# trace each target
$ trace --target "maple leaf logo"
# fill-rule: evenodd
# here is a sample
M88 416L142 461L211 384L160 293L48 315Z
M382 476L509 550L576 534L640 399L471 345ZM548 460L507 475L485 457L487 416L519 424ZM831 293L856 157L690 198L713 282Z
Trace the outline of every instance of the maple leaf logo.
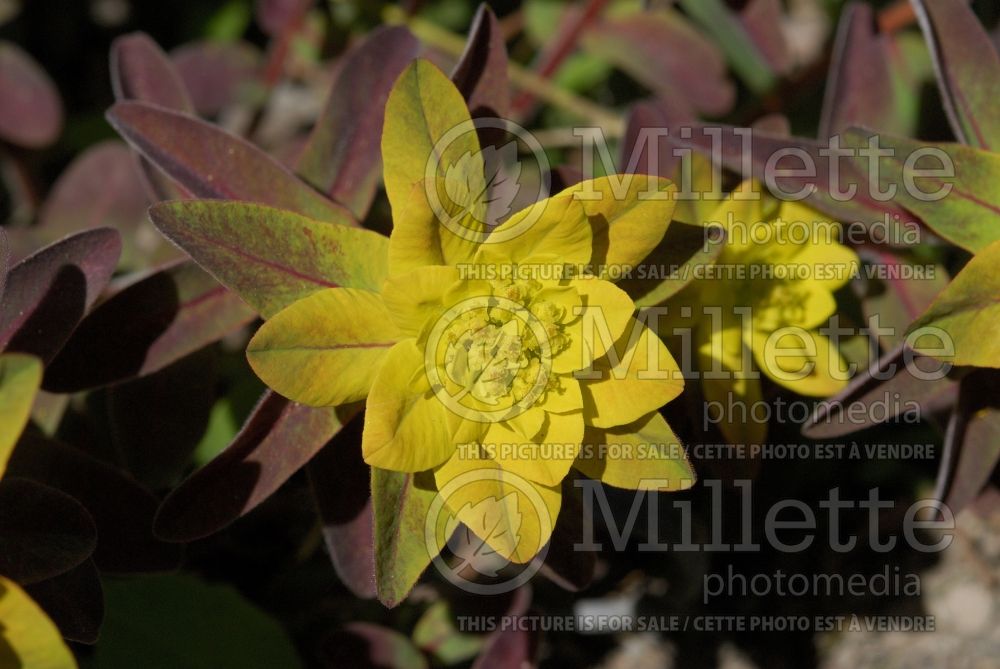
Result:
M502 557L494 547L500 545L516 547L520 541L520 530L522 515L518 507L517 492L510 492L502 498L490 497L485 498L475 504L466 503L458 513L449 517L445 529L448 549L461 561L453 567L456 573L460 573L468 567L485 577L496 578L502 569L509 565L510 561ZM476 518L477 526L469 528L458 517Z
M491 145L476 153L466 152L447 168L445 176L445 192L450 202L457 206L459 212L452 216L452 220L471 215L477 221L484 224L489 228L495 227L501 219L511 213L513 203L520 190L521 163L518 159L517 142L512 140L499 148Z

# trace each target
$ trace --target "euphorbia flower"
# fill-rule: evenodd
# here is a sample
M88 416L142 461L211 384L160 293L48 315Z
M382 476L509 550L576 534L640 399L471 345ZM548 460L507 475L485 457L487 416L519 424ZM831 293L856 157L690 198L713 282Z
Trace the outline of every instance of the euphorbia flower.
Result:
M857 254L837 241L838 226L810 208L798 202L776 200L763 194L757 199L726 198L709 214L700 213L700 225L718 225L726 230L725 244L709 275L695 280L668 303L668 313L659 330L663 334L683 326L692 327L706 401L713 402L713 411L722 412L720 426L727 439L739 443L759 443L766 438L766 422L753 421L753 404L762 400L759 378L749 359L773 381L801 395L825 397L835 393L847 385L846 364L828 337L818 331L836 311L834 293L857 272ZM739 401L747 404L747 410L729 413L729 408ZM762 190L749 181L740 190Z
M451 512L504 557L523 563L547 542L560 508L560 483L574 465L587 474L626 488L648 484L679 489L694 478L682 452L654 458L652 449L614 449L615 459L598 447L608 443L677 447L677 440L657 410L679 394L683 385L677 365L658 337L636 318L633 300L611 282L580 272L595 265L636 265L661 241L673 210L672 185L664 179L632 175L617 196L609 178L586 182L522 210L489 232L482 220L482 162L474 131L466 135L450 161L443 150L437 175L426 176L427 155L411 156L404 125L416 116L419 125L440 137L450 128L470 121L460 94L434 66L419 60L401 76L388 103L383 149L385 180L395 221L388 247L389 276L379 291L332 287L296 302L268 320L247 347L254 371L272 388L295 401L322 407L367 399L362 454L371 466L403 472L431 471L439 491L472 472L496 472L458 490L444 500ZM429 108L450 110L451 120L421 117ZM447 194L447 212L433 204ZM414 108L414 96L422 99L424 110Z

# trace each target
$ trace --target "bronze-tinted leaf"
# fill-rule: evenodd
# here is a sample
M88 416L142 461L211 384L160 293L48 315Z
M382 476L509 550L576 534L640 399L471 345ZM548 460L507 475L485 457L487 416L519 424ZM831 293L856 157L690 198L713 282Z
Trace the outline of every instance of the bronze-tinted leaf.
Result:
M261 53L257 48L247 42L232 42L201 41L187 43L171 51L170 57L190 97L195 112L203 116L214 116L250 92L257 78L261 60Z
M337 667L350 667L358 669L376 669L386 667L397 669L426 669L428 665L427 660L409 638L392 629L371 623L354 622L328 636L324 641L320 652L324 666L332 668Z
M75 234L41 250L11 268L0 306L0 348L34 354L47 362L57 353L104 288L113 273L121 251L121 238L117 231L107 228L100 228Z
M53 82L37 62L19 47L12 43L0 41L0 139L29 148L41 148L51 143L57 138L63 123L62 103Z
M112 44L110 56L112 86L116 100L136 100L183 112L194 112L194 107L182 80L168 57L154 40L144 33L136 32L117 37Z
M466 100L472 118L491 117L505 118L510 106L510 91L508 77L508 61L504 38L497 18L487 4L483 3L479 7L469 30L469 38L464 51L451 75L451 79Z
M152 534L153 517L159 502L151 493L122 471L74 447L28 433L23 437L12 455L9 471L10 475L29 478L58 489L77 499L90 513L96 526L98 539L93 559L102 571L121 573L164 571L176 568L181 558L181 547L158 541Z
M186 542L205 537L224 528L251 510L277 490L288 478L308 462L343 426L361 407L357 405L326 409L317 409L295 404L269 390L230 446L214 459L183 482L165 499L156 516L155 526L156 534L167 541Z
M245 200L287 209L318 220L352 223L353 217L346 209L321 195L264 152L242 139L192 116L137 102L118 102L107 112L108 120L123 137L142 155L196 197L218 199Z
M88 559L73 569L53 578L30 585L25 588L28 593L50 617L66 640L86 644L93 644L97 642L104 617L104 596L99 573L93 560Z
M326 103L298 160L297 173L336 201L345 205L360 219L366 215L373 199L380 175L380 145L386 102L391 88L402 71L416 56L419 50L419 42L404 26L378 28L344 58Z
M64 348L47 369L44 388L56 392L75 392L153 373L246 325L255 317L255 312L191 261L184 261L131 283L104 302L85 319Z
M369 481L370 477L369 467L362 459L360 447L363 421L359 417L351 422L307 464L306 470L323 524L323 534L326 546L338 574L345 585L358 597L374 598L376 594L372 507Z
M96 546L97 536L94 522L85 508L70 496L53 488L28 479L7 476L0 483L0 573L24 585L54 577L76 567L92 555Z
M949 422L945 435L944 452L940 468L934 497L943 501L953 513L957 513L970 504L985 487L1000 460L1000 374L994 370L977 369L961 380L957 404Z

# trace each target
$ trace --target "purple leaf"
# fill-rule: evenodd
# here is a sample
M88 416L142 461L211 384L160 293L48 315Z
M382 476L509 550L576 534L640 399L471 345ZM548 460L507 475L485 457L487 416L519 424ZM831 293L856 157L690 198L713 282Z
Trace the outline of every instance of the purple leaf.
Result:
M764 59L775 72L783 73L788 71L792 64L787 43L782 32L783 9L781 0L749 0L739 16L739 20L750 39L760 52Z
M322 196L265 153L242 139L191 116L135 102L118 102L107 112L108 119L120 134L142 155L196 197L215 199L246 200L290 210L318 220L348 222L354 219L346 209Z
M136 32L116 38L112 44L110 57L112 85L116 101L134 100L181 112L194 112L194 107L182 80L168 57L155 41L145 33Z
M214 116L241 98L256 82L261 61L261 53L257 48L247 42L224 43L209 41L187 43L171 52L170 57L191 98L194 110L201 116Z
M906 368L906 357L910 356L914 367L927 375L941 364L899 346L856 375L844 390L832 397L819 403L812 416L802 429L804 435L813 439L827 439L840 437L896 418L901 414L919 407L919 416L924 416L937 409L949 406L957 394L957 382L946 377L931 379L921 378ZM872 410L873 405L884 409Z
M254 508L273 493L336 435L347 421L360 410L359 404L327 409L317 409L296 404L270 391L265 395L232 443L218 456L179 485L163 502L156 516L155 529L158 536L171 542L188 542L208 536L222 529Z
M360 418L353 421L327 445L307 464L306 469L323 524L323 536L333 563L343 583L358 597L369 599L376 596L372 505L369 485L370 473L368 465L363 461L360 448L362 422Z
M380 174L380 147L385 105L391 88L402 71L418 55L419 43L405 27L379 27L344 58L329 96L309 139L298 160L297 173L336 201L344 204L360 219L365 217L373 199Z
M510 91L508 77L508 61L504 37L497 19L490 7L484 3L479 8L469 30L469 38L464 51L451 75L451 79L465 98L473 119L484 117L507 117L510 105Z
M306 9L313 4L313 0L257 0L255 6L256 20L262 31L271 36L275 36L284 31L289 24L297 19Z
M931 52L945 108L956 136L961 142L987 150L1000 150L1000 116L996 112L997 101L1000 97L1000 58L985 30L965 0L912 0L913 6Z
M335 667L375 668L388 667L395 669L427 669L428 665L427 660L409 638L392 629L371 623L353 622L324 639L320 653L323 660L324 666Z
M117 231L107 228L98 228L71 236L30 256L11 269L0 307L0 348L34 354L47 362L59 351L81 319L103 290L115 269L121 250L121 238Z
M43 385L48 390L56 392L74 392L151 374L239 329L254 319L255 312L191 261L184 261L131 283L98 306L83 322L48 368Z
M114 573L129 573L172 570L178 566L181 556L180 547L157 540L152 534L153 517L159 502L149 491L123 472L74 447L26 433L21 439L10 460L10 474L32 479L56 488L75 498L90 512L97 529L97 546L92 558L101 570Z
M24 585L55 577L79 565L93 554L97 539L96 528L90 515L82 505L70 496L51 487L23 478L7 477L0 484L0 573Z
M818 134L820 138L828 138L853 125L863 125L891 132L906 133L896 122L892 78L885 38L876 34L872 6L856 2L848 5L841 16L833 51Z
M62 104L54 84L46 73L31 56L13 43L0 41L0 114L0 139L28 148L42 148L52 143L58 137L63 121Z
M99 573L94 561L88 559L72 570L50 579L25 587L26 591L50 617L67 640L85 644L93 644L97 642L105 611L104 595Z

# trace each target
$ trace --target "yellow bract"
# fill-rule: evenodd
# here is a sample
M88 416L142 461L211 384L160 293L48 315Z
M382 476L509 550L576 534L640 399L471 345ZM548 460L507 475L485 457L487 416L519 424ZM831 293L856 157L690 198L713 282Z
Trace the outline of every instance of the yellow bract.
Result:
M679 490L695 479L681 447L656 410L681 392L682 382L676 363L655 334L636 318L633 299L602 276L606 265L637 265L662 240L673 210L673 186L667 180L635 175L587 181L515 213L488 232L485 220L483 164L476 135L457 90L435 67L421 60L404 72L390 97L382 148L394 225L388 248L389 275L379 292L333 287L297 302L267 321L248 346L248 357L258 375L277 392L300 402L324 407L367 397L362 453L372 467L405 472L431 471L449 511L505 558L525 563L547 543L560 508L561 482L573 466L617 486L644 487L648 473L660 479L659 487ZM634 447L607 448L619 441Z

